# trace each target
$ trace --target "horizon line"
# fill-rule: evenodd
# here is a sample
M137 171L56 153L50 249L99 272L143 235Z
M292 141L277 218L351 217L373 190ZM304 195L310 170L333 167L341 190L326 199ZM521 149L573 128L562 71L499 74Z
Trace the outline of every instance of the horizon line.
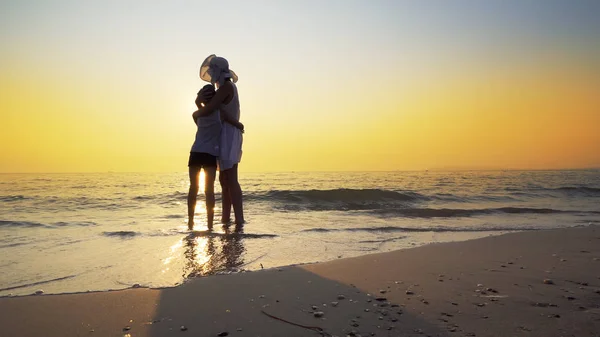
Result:
M445 168L423 169L395 170L315 170L311 171L307 170L292 170L270 171L241 171L241 173L309 173L362 172L362 173L367 172L381 173L386 172L467 172L471 171L472 172L523 171L575 171L600 170L600 167L585 167L583 168L541 168L535 169L513 168ZM103 174L112 173L116 174L149 173L185 173L184 170L180 171L114 171L108 170L106 171L63 171L57 172L32 171L22 172L0 172L0 174Z

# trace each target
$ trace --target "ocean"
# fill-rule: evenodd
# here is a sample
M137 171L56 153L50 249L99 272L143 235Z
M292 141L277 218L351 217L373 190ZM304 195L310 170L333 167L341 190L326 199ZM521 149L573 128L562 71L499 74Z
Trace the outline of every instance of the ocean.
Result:
M310 263L394 250L441 242L466 240L515 231L534 231L543 229L600 224L600 170L566 171L359 172L240 173L247 223L241 232L218 225L211 232L201 225L206 220L202 195L198 199L196 231L187 231L186 201L188 182L187 173L0 174L0 296L28 295L40 290L46 293L68 293L142 287L170 287L195 277L251 271L288 265ZM217 185L217 207L220 199L220 189Z

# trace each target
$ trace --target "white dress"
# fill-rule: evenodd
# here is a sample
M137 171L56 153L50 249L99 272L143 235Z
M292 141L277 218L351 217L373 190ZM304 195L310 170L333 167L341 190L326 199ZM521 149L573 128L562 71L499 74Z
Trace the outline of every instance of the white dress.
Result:
M229 169L241 161L243 136L241 131L234 126L224 121L221 131L221 141L219 161L219 170L221 171ZM228 104L221 104L219 108L220 112L233 120L239 121L240 117L240 107L237 87L232 83L234 90L234 96Z

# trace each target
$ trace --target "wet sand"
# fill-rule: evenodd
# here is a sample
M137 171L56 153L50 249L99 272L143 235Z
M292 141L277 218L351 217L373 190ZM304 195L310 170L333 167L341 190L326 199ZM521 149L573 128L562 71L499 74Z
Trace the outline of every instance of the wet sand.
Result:
M522 232L462 242L438 244L403 250L315 264L195 279L181 286L165 289L140 289L82 294L42 295L0 299L0 336L326 336L600 336L600 228L596 226L554 230Z

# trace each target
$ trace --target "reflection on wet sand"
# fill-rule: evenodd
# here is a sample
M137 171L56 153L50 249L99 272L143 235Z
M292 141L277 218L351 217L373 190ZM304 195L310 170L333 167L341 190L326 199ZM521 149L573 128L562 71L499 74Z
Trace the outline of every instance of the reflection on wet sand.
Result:
M223 226L224 232L220 233L211 231L196 231L184 238L184 251L185 261L183 269L183 278L190 278L211 275L228 272L237 272L244 265L242 255L245 250L243 243L243 228L232 228Z

